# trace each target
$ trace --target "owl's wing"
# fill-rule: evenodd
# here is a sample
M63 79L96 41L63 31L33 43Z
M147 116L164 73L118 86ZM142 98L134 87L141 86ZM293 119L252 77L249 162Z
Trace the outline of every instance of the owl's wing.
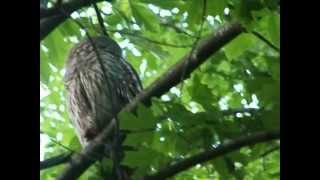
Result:
M113 116L112 108L118 108L111 105L110 100L112 96L112 92L108 88L108 79L104 78L102 70L98 63L96 54L87 42L75 48L71 53L66 68L65 78L64 79L67 92L67 100L69 111L71 121L75 128L82 145L86 145L88 141L95 137Z
M70 117L70 119L76 131L82 145L86 145L91 136L94 136L96 129L96 125L95 120L92 115L92 111L93 107L90 101L91 101L90 97L87 92L86 87L83 83L83 76L77 73L75 76L71 77L69 75L68 81L65 82L66 86L67 94L67 101Z
M137 94L138 94L142 91L143 87L142 88L142 84L138 75L134 69L129 63L124 60L120 60L120 62L122 65L123 71L124 73L122 77L121 83L119 83L117 90L120 97L121 98L126 99L128 104Z

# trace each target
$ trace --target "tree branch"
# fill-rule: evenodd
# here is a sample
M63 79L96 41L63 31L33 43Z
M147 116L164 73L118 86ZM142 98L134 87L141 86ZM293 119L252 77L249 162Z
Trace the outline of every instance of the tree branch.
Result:
M97 160L104 156L104 143L107 139L113 132L115 124L116 124L115 119L112 119L110 123L93 141L87 146L83 149L81 153L74 154L67 165L63 172L56 178L59 180L67 180L76 179L91 165Z
M67 153L69 154L63 154L47 159L43 161L40 161L40 170L46 169L51 167L55 166L68 162L71 158L72 153Z
M40 19L40 41L41 41L51 32L59 25L67 19L68 17L61 15L56 15L51 17Z
M163 180L167 178L171 177L178 173L187 169L197 164L206 162L214 158L224 155L228 153L239 149L242 147L272 140L281 138L280 137L280 132L278 131L266 131L262 132L259 132L252 134L249 136L245 136L237 138L227 143L221 145L216 148L208 150L176 163L160 170L157 173L150 175L144 177L144 180Z
M96 14L101 30L101 31L104 36L109 37L109 35L107 33L106 28L104 24L104 21L100 13L100 11L96 3L92 3L95 10Z
M259 108L261 109L251 108L241 108L237 109L232 109L224 110L223 109L222 114L227 116L228 115L235 115L237 113L248 113L252 114L263 111L265 109Z
M81 8L86 6L90 6L92 3L96 3L101 1L103 0L72 0L72 1L64 3L63 3L59 6L60 5L51 8L49 9L40 9L40 19L52 16L61 15L61 9L63 9L68 14Z
M77 10L83 7L88 6L92 3L94 3L102 1L103 0L74 0L68 3L64 3L60 6L51 8L50 9L40 8L40 41L42 40L51 32L58 26L68 18L67 14L68 15ZM61 12L63 11L64 13Z
M125 111L128 112L133 112L137 108L139 103L143 103L150 106L152 97L158 97L168 91L172 87L176 85L183 80L190 76L191 72L201 65L206 59L216 52L222 47L240 34L243 30L242 26L238 23L234 23L230 25L222 28L215 33L211 34L208 38L202 40L199 44L194 50L192 55L188 54L184 57L164 74L146 89L136 96L134 100L124 108L122 109L120 113ZM86 147L80 154L76 154L72 157L71 161L57 179L60 180L66 180L75 179L81 175L86 169L98 159L103 156L103 150L105 141L114 129L115 119L113 119L107 127L95 138L93 142ZM185 76L181 79L183 72L185 72ZM186 61L189 61L186 67Z
M147 41L151 43L157 44L163 46L167 46L177 48L188 48L192 47L192 44L186 45L182 45L172 44L164 42L157 41L144 36L142 36L134 32L134 31L132 32L124 30L117 30L109 29L106 31L111 32L117 32L123 35L126 35L141 39Z
M129 111L134 109L134 107L137 107L138 103L150 104L151 97L159 97L181 82L183 80L189 78L190 74L203 63L213 54L226 44L239 35L244 30L239 23L233 23L233 24L223 27L216 32L203 39L194 50L192 55L187 54L179 61L174 65L164 74L146 89L142 93L138 94L134 101L127 105L124 110ZM183 79L181 78L184 72L185 72Z

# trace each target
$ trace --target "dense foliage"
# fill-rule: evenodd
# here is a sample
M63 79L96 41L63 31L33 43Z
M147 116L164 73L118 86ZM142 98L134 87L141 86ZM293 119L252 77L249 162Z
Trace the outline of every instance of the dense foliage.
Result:
M279 128L280 85L279 58L280 39L279 14L279 2L275 0L175 0L115 0L110 3L105 1L98 3L108 32L123 48L124 56L137 71L145 88L157 79L171 66L192 49L200 37L205 37L219 28L234 21L240 21L247 30L233 40L192 73L191 77L181 83L160 98L154 98L151 107L139 106L137 116L128 113L120 115L122 128L133 130L124 143L136 147L138 151L127 152L123 163L137 168L134 175L136 179L148 173L154 172L174 161L180 160L209 148L213 148L231 139L258 131ZM94 9L90 7L85 7L71 14L73 19L68 19L45 38L41 43L41 56L40 87L43 93L40 100L41 145L48 140L43 148L44 160L71 150L79 152L81 148L70 123L66 107L63 81L64 65L69 49L84 38L87 30L93 37L101 32ZM280 170L279 163L279 140L243 148L180 173L172 179L279 179ZM64 167L64 164L41 171L41 180L53 180ZM98 169L93 165L79 179L99 179ZM207 17L202 21L203 9ZM81 23L85 29L78 26L77 22ZM55 2L49 2L48 7L52 6Z

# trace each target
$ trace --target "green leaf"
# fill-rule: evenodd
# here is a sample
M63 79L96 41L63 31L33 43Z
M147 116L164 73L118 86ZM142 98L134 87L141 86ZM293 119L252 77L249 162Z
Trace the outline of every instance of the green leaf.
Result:
M166 52L161 46L150 42L146 40L145 39L132 37L131 39L130 37L130 41L136 45L140 46L142 50L149 54L149 58L152 54L153 56L153 58L158 57L160 58L158 59L167 59L169 54L167 50ZM152 39L151 37L150 39Z
M153 132L149 131L150 132L146 131L145 132L141 131L143 132L137 132L129 133L129 134L125 140L124 143L126 145L136 147L140 146L145 145L151 144L153 140Z
M188 10L188 16L187 20L189 25L192 26L194 26L201 23L202 19L203 3L203 1L195 0L189 0L192 1L187 3L189 3ZM196 12L198 13L195 13Z
M265 128L272 129L279 129L280 125L280 110L279 106L275 106L273 110L271 112L267 112L263 114L263 116L262 120Z
M190 88L188 88L189 93L191 97L191 99L199 103L209 109L212 105L211 104L216 100L213 95L210 88L207 85L200 82L200 77L197 75L195 75L194 78L194 83L192 87Z
M279 14L275 14L271 16L270 16L268 20L269 20L269 27L268 29L270 38L274 45L276 45L278 48L280 45L280 18Z
M266 9L264 9L257 11L253 11L252 13L255 19L255 22L252 28L252 30L256 30L257 31L261 34L276 47L280 47L280 18L279 14L269 10L265 8Z
M143 105L139 105L137 111L138 117L134 116L132 113L124 112L119 114L120 122L120 127L121 129L134 130L143 130L155 128L156 119L153 115L152 111L144 106Z
M40 81L45 84L48 84L51 70L49 66L48 56L41 50L40 53Z
M232 69L230 62L224 61L222 61L217 67L217 71L224 72L222 73L229 74L231 71L231 67Z
M214 158L212 165L213 163L214 167L218 172L222 180L223 179L228 179L232 178L230 176L230 172L228 170L227 165L224 159L225 158L216 158L215 160Z
M185 4L185 2L176 0L155 0L157 1L153 0L139 0L142 2L148 4L153 4L162 8L167 9L171 9L175 7L179 8L183 8L183 7Z
M268 64L268 66L270 70L270 72L272 76L275 80L280 81L280 62L279 57L275 58L269 58L271 59L267 62Z
M136 129L138 128L136 127L139 122L141 123L136 116L135 117L132 113L126 112L122 112L118 115L120 122L120 129L125 129L129 130Z
M76 38L81 38L81 35L79 29L79 25L78 27L75 23L68 19L68 20L66 21L62 24L61 24L59 29L63 37L74 36L78 37Z
M233 93L228 103L231 109L238 109L242 108L242 106L241 102L243 99L243 97L238 93Z
M156 117L153 114L152 110L148 108L142 104L139 104L138 108L137 109L138 118L145 122L144 128L150 128L155 127L155 121Z
M59 69L63 67L65 62L65 60L67 57L68 50L71 48L72 44L64 41L65 35L64 37L60 30L61 29L57 29L52 32L51 32L49 36L44 39L43 43L49 50L47 53L48 58L49 62L55 66Z
M108 25L115 26L124 20L117 14L111 14L110 17L109 15L107 19L106 17L106 23L107 21Z
M224 14L224 10L227 6L227 3L229 3L225 0L212 0L207 2L207 14L214 16L219 15L220 15L220 16Z
M130 2L130 6L132 13L138 24L142 25L148 30L153 32L157 32L159 29L159 21L156 15L148 8L143 4L141 3L136 2L132 2L131 4Z
M235 60L246 51L255 45L255 37L251 34L247 33L243 33L233 40L228 44L224 47L224 50L228 59L231 60Z
M133 177L135 179L142 179L142 175L143 176L151 172L151 167L155 165L158 166L159 161L160 159L163 166L164 164L163 160L167 160L165 162L169 162L167 161L168 158L161 153L149 148L142 147L137 151L135 151L127 152L122 164L125 165L135 168L136 168Z
M69 146L68 147L73 150L77 152L81 151L82 147L78 139L78 137L74 136L70 142Z

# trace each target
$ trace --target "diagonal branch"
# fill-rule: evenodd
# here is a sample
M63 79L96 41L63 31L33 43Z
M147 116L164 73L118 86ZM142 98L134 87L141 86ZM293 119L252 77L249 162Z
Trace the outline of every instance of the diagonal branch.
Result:
M227 143L221 145L216 148L208 150L176 163L160 170L157 173L150 175L144 177L144 180L163 180L170 177L174 176L174 175L200 163L203 163L208 161L214 158L219 157L228 153L239 149L242 147L259 143L266 142L272 140L279 139L280 137L280 132L278 131L262 131L264 132L259 132L252 134L248 136L243 136L235 139Z
M46 169L51 167L55 166L68 162L70 160L72 153L67 153L69 154L62 154L45 160L41 161L40 162L40 170Z
M244 30L239 23L233 23L233 24L223 27L216 32L201 40L190 57L190 53L186 54L183 58L174 65L164 74L146 89L136 97L136 99L127 106L125 107L125 111L132 110L141 102L145 104L150 104L151 97L159 97L165 93L170 90L171 87L175 86L185 79L189 78L190 74L203 63L212 55L218 51L222 47L239 35ZM185 72L183 79L181 78L184 72Z
M83 149L81 153L74 154L71 158L69 162L64 170L57 178L59 180L64 180L77 179L85 170L91 166L94 162L102 157L104 153L104 142L106 142L107 138L113 133L115 125L116 123L114 118L110 123L93 141L87 146Z
M58 26L67 19L67 17L62 15L56 15L51 17L40 19L40 41L42 40L51 32Z
M134 32L133 30L132 32L125 30L115 30L109 29L106 31L111 32L117 32L123 35L126 35L141 39L147 41L151 43L158 44L158 45L171 47L178 48L188 48L192 47L192 44L185 45L173 44L168 43L164 42L157 41L144 36L139 35L139 34Z
M83 7L91 5L91 3L95 3L103 0L74 0L72 1L67 3L63 3L62 5L48 9L40 8L40 41L42 40L51 32L58 26L68 18L68 15L77 10L82 8Z
M61 15L60 11L62 8L65 12L69 13L73 13L72 12L77 10L83 7L91 5L92 3L96 3L101 1L103 0L72 0L72 1L64 3L60 5L53 7L49 9L41 9L40 7L40 19L48 17L57 15Z
M122 109L120 113L125 111L128 112L133 112L137 108L139 103L143 103L150 106L152 97L159 97L166 92L171 88L190 76L191 73L203 63L213 54L226 44L239 35L243 30L242 26L238 23L234 23L222 28L201 41L194 50L192 55L188 54L184 57L176 64L165 73L146 89L139 94L137 96L132 102ZM95 138L93 142L89 145L79 154L76 154L72 156L71 163L66 166L66 167L57 179L60 180L65 180L76 179L92 164L98 159L102 157L103 155L104 142L112 132L116 123L114 118L107 127ZM183 79L181 78L184 72L185 72ZM186 61L189 61L186 67Z

